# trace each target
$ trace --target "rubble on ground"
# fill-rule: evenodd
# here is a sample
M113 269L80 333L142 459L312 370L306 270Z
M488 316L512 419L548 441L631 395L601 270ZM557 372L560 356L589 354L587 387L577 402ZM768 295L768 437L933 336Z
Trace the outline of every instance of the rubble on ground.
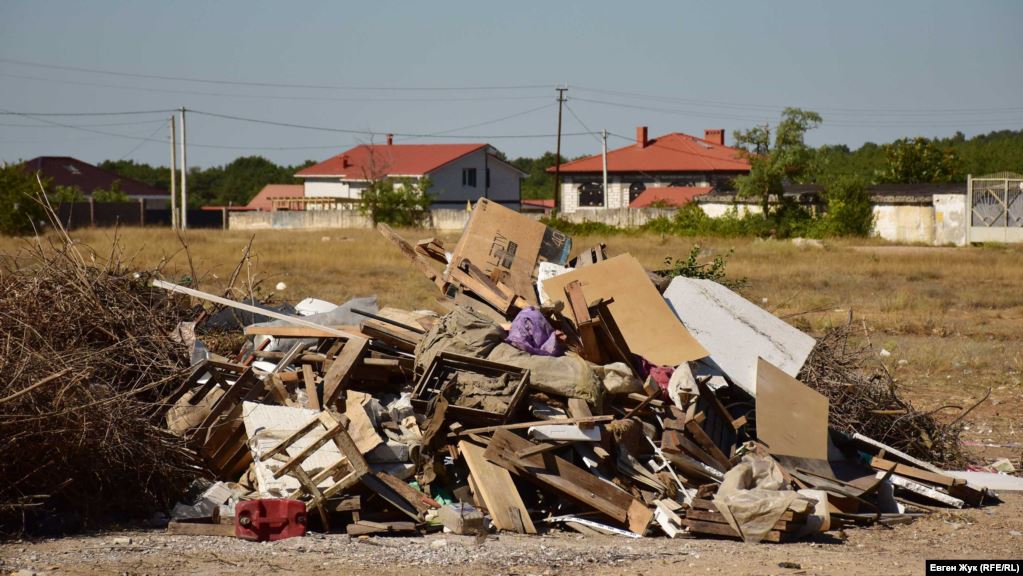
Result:
M202 463L188 494L172 511L168 532L274 540L314 530L363 535L418 535L441 530L482 540L493 531L535 534L554 529L637 538L650 536L732 538L752 542L784 542L855 525L903 523L942 507L978 506L996 501L992 491L937 468L925 449L929 441L938 465L956 462L948 446L958 435L900 400L891 385L881 394L876 380L865 380L848 355L837 354L833 337L815 341L726 288L709 281L655 279L628 253L610 257L602 244L569 261L572 238L487 200L481 200L451 253L437 238L412 243L381 224L381 231L438 290L437 311L384 308L372 297L336 306L320 301L283 312L157 280L152 285L187 300L262 317L241 327L246 343L228 356L217 356L201 345L204 314L191 320L182 343L159 343L191 358L190 371L162 391L151 415Z

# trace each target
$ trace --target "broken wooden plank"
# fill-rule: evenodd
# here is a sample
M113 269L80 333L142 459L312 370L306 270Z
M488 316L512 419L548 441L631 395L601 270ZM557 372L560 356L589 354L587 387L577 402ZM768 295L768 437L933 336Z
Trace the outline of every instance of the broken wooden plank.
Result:
M530 442L506 430L497 430L484 454L487 460L557 491L601 512L629 527L630 531L642 535L650 524L653 514L645 505L623 490L556 456L549 454L518 458L515 453L531 446Z
M170 521L167 526L167 533L171 535L205 536L226 537L236 537L234 523L210 523L196 522Z
M458 447L469 468L474 487L473 491L480 499L492 518L496 527L501 530L517 531L521 533L535 534L536 530L509 472L485 459L484 448L463 440L458 443Z
M694 418L685 423L686 430L695 442L712 458L726 470L730 469L731 465L728 458L717 446L697 422Z
M943 474L938 474L925 470L887 460L877 457L873 457L870 464L873 468L886 471L891 470L896 474L918 481L937 485L949 488L957 484L965 484L965 482Z
M341 393L349 379L352 367L364 357L369 341L362 337L346 342L341 351L330 365L323 379L323 406L331 407L336 404Z
M940 491L905 477L894 474L891 474L889 481L896 486L934 501L956 508L962 508L966 503L962 500L951 496ZM878 471L876 476L881 479L887 472Z
M550 424L552 420L540 420L534 421L510 424L469 429L464 429L457 432L457 436L466 436L476 434L483 434L493 432L500 430L513 430L527 428L535 426ZM613 420L615 416L609 415L578 418L557 419L557 424L588 424L608 422Z

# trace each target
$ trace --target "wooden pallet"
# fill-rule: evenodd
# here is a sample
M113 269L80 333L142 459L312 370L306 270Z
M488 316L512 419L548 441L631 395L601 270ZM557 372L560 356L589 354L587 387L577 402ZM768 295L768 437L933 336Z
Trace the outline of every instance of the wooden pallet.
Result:
M730 525L722 514L717 509L712 500L697 498L693 500L691 509L686 511L683 523L691 534L741 539L741 535ZM805 526L807 519L807 515L789 510L785 512L763 539L762 542L778 543L791 541L797 538L795 534Z

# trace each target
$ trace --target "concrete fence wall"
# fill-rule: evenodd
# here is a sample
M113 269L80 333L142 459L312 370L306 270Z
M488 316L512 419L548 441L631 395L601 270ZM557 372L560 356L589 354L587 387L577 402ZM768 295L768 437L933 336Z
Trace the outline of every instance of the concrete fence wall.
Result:
M371 219L356 210L311 210L307 211L237 212L230 213L228 228L232 230L288 229L368 229L374 227ZM470 214L464 210L440 209L431 211L432 228L442 231L459 231L463 229Z

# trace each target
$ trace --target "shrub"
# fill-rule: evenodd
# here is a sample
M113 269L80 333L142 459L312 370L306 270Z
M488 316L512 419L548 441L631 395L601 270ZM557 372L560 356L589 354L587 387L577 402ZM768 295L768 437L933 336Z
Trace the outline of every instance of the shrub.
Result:
M371 217L374 224L383 223L394 226L413 227L422 225L427 216L432 199L428 193L431 183L427 177L417 181L406 178L401 180L389 179L373 182L362 194L361 212Z
M43 212L42 207L36 199L38 185L34 176L24 171L21 165L10 164L0 167L0 233L8 235L18 235L32 233L35 229L35 224L43 218Z

